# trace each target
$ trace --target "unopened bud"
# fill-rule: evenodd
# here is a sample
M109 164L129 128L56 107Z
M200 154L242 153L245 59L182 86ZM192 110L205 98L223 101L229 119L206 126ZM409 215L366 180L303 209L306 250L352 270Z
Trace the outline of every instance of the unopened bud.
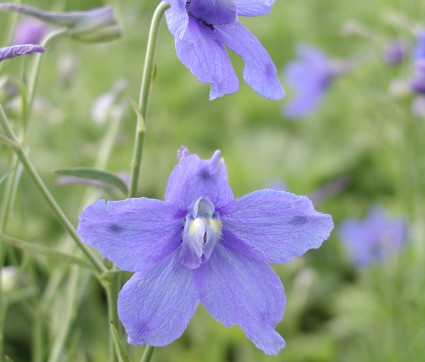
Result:
M86 11L54 12L44 11L34 7L11 3L0 3L0 11L10 11L25 14L37 18L42 21L48 23L66 27L69 33L74 39L85 42L101 42L113 40L119 37L121 33L117 20L114 16L112 8L107 6Z

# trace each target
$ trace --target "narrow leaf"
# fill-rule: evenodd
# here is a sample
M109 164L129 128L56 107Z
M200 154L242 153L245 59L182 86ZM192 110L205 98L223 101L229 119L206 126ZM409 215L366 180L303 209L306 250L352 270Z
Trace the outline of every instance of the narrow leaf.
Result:
M137 119L138 128L138 132L145 132L145 125L143 117L135 101L130 97L128 97L128 100L136 115Z
M124 346L116 328L112 321L111 322L111 331L115 349L119 362L130 362L130 360Z
M76 177L83 180L89 180L96 181L108 186L112 186L116 188L121 191L125 195L127 195L128 189L126 183L118 176L113 173L101 170L91 168L79 167L77 168L71 168L54 170L54 172L61 175L70 176Z
M38 244L26 242L9 236L2 233L0 233L0 239L8 244L27 251L39 254L55 259L55 261L62 261L67 263L79 265L86 268L93 270L93 265L81 259L69 254L47 247Z

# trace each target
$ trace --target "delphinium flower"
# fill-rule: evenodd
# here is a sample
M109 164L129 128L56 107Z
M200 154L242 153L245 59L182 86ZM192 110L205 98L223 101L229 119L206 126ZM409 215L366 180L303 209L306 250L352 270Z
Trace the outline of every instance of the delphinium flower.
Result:
M324 53L316 47L304 44L296 46L296 52L298 59L291 62L284 68L284 78L289 85L295 90L296 94L285 103L283 110L284 116L291 119L301 118L313 112L327 91L334 78L339 75L344 74L353 67L349 60L333 61Z
M366 266L377 263L383 262L399 251L405 244L407 239L406 224L404 220L400 218L389 218L381 207L373 206L370 209L366 218L362 220L358 219L347 219L339 226L339 233L352 261L359 266Z
M12 41L12 45L29 44L39 44L42 38L48 30L48 26L42 22L35 19L25 18L18 22L14 34Z
M36 52L40 53L44 52L44 48L41 46L37 44L25 44L23 45L18 45L0 48L0 61L2 61L6 59L13 58L19 56L31 54Z
M118 201L100 200L89 206L81 213L78 228L78 232L84 242L97 249L120 268L135 273L119 293L118 304L118 315L126 330L129 343L136 345L147 344L155 346L167 345L182 335L200 301L213 317L227 327L238 324L254 344L268 354L276 354L285 344L284 340L275 330L275 326L282 318L285 305L284 289L278 277L267 263L277 263L288 262L312 248L318 248L329 235L333 227L332 216L315 211L308 198L280 191L262 189L235 200L229 184L224 160L219 158L220 152L216 150L210 159L203 160L183 147L178 154L179 162L171 172L163 201L141 197Z
M239 22L238 16L261 16L269 13L274 0L170 0L171 7L165 13L167 24L170 31L175 38L175 46L178 58L195 76L198 80L204 83L211 83L209 100L228 94L236 92L239 86L239 82L224 46L235 52L242 57L245 63L243 78L258 94L270 99L280 99L284 97L284 92L281 84L277 76L277 70L269 55L256 37Z

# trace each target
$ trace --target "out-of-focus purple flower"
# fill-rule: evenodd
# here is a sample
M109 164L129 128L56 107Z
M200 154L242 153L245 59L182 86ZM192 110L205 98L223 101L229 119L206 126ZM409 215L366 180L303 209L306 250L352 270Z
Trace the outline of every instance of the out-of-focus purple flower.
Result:
M115 84L112 90L108 92L101 95L97 98L92 106L91 113L92 118L96 123L101 124L105 123L109 118L116 119L120 119L127 109L128 103L123 97L124 93L128 86L128 82L124 79L119 79Z
M282 318L285 305L284 289L278 277L267 263L277 263L288 262L312 248L318 248L329 235L333 227L332 216L315 211L312 204L307 197L271 190L257 191L235 200L229 184L224 160L219 158L220 152L216 151L209 160L202 160L184 148L179 150L179 162L170 175L165 193L165 201L143 198L134 198L121 201L110 201L100 200L89 206L81 213L78 228L78 232L84 242L98 249L102 255L110 259L120 268L135 273L120 292L118 300L118 314L128 334L128 342L135 345L146 344L154 346L165 346L181 336L200 301L213 317L228 327L238 324L255 345L268 354L275 354L286 344L274 328Z
M17 24L12 43L13 45L30 44L39 44L42 38L46 33L48 29L47 25L37 20L28 18L22 20Z
M45 49L41 46L37 44L26 44L24 45L18 45L0 48L0 61L11 58L24 55L31 54L36 52L41 53L45 51Z
M270 181L267 187L269 189L277 191L289 191L289 189L286 183L279 179L275 179L271 181Z
M335 76L346 72L352 67L347 63L334 63L319 49L309 45L304 44L296 46L296 52L298 59L289 63L284 70L284 77L290 86L295 89L296 93L293 97L286 102L282 113L288 118L295 119L303 117L312 112L317 106L327 91L331 83Z
M408 50L406 44L402 41L398 39L391 41L384 49L383 55L383 59L387 64L392 65L400 64L406 57Z
M410 78L410 82L411 88L415 93L421 94L425 94L425 58L420 58L415 60L415 74L414 76Z
M346 219L340 226L339 231L341 238L347 249L350 257L354 263L360 266L367 266L376 263L384 262L390 257L401 249L407 240L406 224L404 220L400 218L389 218L381 207L371 207L366 218L362 220L356 219Z
M268 53L254 35L245 28L238 20L238 16L261 16L269 13L274 0L170 0L171 7L165 13L168 27L175 39L175 45L178 58L195 76L198 80L204 83L211 83L210 100L235 92L239 89L239 82L224 46L235 52L242 57L245 63L243 78L256 92L267 98L276 100L284 97L284 91L278 78L276 68Z
M415 47L413 50L413 57L415 60L420 59L425 59L425 31L423 31L418 34L416 38L417 40L417 42Z

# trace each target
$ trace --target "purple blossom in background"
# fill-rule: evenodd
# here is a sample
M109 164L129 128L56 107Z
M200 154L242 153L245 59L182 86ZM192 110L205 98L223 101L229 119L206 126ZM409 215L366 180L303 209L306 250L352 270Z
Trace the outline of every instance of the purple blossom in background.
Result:
M389 218L381 207L371 207L365 220L353 219L347 219L340 225L339 232L342 240L346 247L353 262L360 266L367 266L376 263L382 262L386 260L401 249L407 240L406 224L404 220L400 218Z
M12 42L13 45L30 44L39 44L42 38L46 33L48 29L47 25L37 20L28 18L22 20L17 24L16 28Z
M1 48L0 49L0 61L2 61L6 59L15 57L23 55L31 54L36 52L41 53L45 51L45 49L41 46L37 44L27 44L23 45L18 45Z
M171 7L165 13L169 30L175 38L175 45L178 58L195 76L198 80L204 83L211 83L210 100L235 92L239 89L239 82L224 46L235 52L242 57L245 63L243 78L256 92L267 98L276 100L283 98L285 94L277 75L276 67L267 52L255 36L244 27L238 20L238 16L261 16L269 13L274 0L170 0Z
M415 60L420 59L425 59L425 32L423 31L418 34L416 38L417 42L415 47L413 50L413 57Z
M396 65L401 63L406 57L408 50L407 46L406 46L405 42L402 41L398 39L391 41L384 49L383 55L383 59L387 64L392 65Z
M165 201L145 198L135 198L119 201L100 200L89 206L81 213L78 228L78 232L84 242L99 250L102 255L110 259L121 269L135 273L120 292L118 300L118 314L128 334L128 342L135 345L146 344L157 346L168 345L183 334L200 301L212 316L227 327L238 324L255 345L268 354L276 354L285 344L284 340L275 330L275 326L282 318L285 305L284 289L278 277L267 263L277 263L288 262L312 248L319 248L334 227L331 216L316 211L307 197L271 190L257 191L235 200L229 184L224 159L219 159L220 151L215 151L210 160L203 160L183 147L178 151L179 163L171 173L165 193Z
M303 44L296 47L296 53L299 59L291 62L284 68L284 76L290 87L295 88L296 94L286 102L283 111L284 115L288 118L295 119L303 117L312 112L317 106L327 91L331 82L336 74L331 67L331 63L327 56L322 51L315 47Z

